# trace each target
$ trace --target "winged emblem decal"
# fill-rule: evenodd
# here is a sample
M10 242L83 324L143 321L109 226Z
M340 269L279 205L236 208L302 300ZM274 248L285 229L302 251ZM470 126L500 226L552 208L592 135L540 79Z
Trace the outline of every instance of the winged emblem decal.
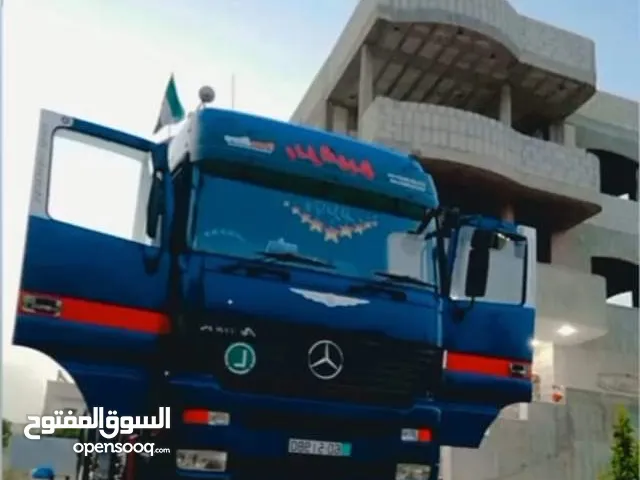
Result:
M350 307L367 304L370 301L362 299L322 292L313 291L294 288L289 288L292 292L302 296L306 299L312 301L323 304L329 308L342 307Z

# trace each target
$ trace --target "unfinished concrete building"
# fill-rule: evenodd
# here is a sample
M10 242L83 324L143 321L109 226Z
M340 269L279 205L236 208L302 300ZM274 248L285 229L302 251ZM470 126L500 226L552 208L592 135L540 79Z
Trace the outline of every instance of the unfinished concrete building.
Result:
M533 403L509 410L492 426L480 450L442 449L443 480L511 479L572 480L594 479L608 458L611 430L616 405L627 405L637 422L638 380L638 103L596 90L595 44L592 40L521 15L505 0L362 0L293 115L292 121L343 133L417 154L437 181L443 203L460 207L465 212L499 216L538 228L538 309L534 367L538 382Z

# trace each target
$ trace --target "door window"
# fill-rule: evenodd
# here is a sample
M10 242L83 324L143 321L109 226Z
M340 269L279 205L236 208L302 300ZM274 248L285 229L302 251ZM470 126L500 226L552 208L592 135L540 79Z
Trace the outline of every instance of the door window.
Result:
M47 212L52 219L112 236L147 244L152 243L144 232L145 213L151 177L151 162L149 153L137 150L66 129L56 129L52 140L50 172L47 205Z
M485 293L482 297L482 301L511 304L520 304L524 302L525 293L523 289L525 280L527 256L527 244L525 240L518 241L499 234L498 240L490 245L489 252L489 263L487 275L487 285ZM474 235L478 230L469 226L465 226L460 229L452 279L452 294L454 298L467 298L465 292L466 282L468 274Z

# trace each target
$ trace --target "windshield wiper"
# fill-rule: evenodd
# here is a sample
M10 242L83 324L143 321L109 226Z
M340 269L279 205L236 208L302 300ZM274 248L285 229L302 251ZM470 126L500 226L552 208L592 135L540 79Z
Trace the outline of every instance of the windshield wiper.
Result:
M331 269L335 269L335 266L327 261L291 252L269 252L265 251L263 252L259 252L260 255L269 259L285 262L295 263L319 267Z
M353 285L348 288L348 293L354 295L365 295L372 294L385 295L395 301L404 302L407 300L407 296L405 292L386 282L377 282L370 282L359 285Z
M376 271L372 273L376 276L385 278L391 282L403 283L406 284L420 286L425 286L437 289L437 285L436 285L408 275L396 274L388 272L380 271Z
M263 276L273 276L279 278L284 281L288 281L291 275L282 266L270 265L263 261L254 259L244 258L245 259L240 259L230 264L225 265L220 268L220 271L224 273L234 273L240 270L244 270L248 276L252 277Z

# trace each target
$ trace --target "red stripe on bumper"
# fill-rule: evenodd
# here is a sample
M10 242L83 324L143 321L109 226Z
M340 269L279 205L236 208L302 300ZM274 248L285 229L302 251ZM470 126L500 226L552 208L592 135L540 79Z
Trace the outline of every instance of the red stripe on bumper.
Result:
M170 325L168 317L162 313L81 299L21 291L18 301L18 312L23 315L39 315L46 316L47 314L32 311L26 308L26 297L32 297L61 302L61 309L59 314L50 314L62 321L76 322L91 325L115 328L144 333L167 334L170 330Z
M472 354L453 352L447 352L447 356L446 369L450 371L464 372L481 374L512 378L531 378L531 362L515 361L501 358L489 357ZM526 375L522 376L514 375L512 371L512 365L523 366L526 370Z

